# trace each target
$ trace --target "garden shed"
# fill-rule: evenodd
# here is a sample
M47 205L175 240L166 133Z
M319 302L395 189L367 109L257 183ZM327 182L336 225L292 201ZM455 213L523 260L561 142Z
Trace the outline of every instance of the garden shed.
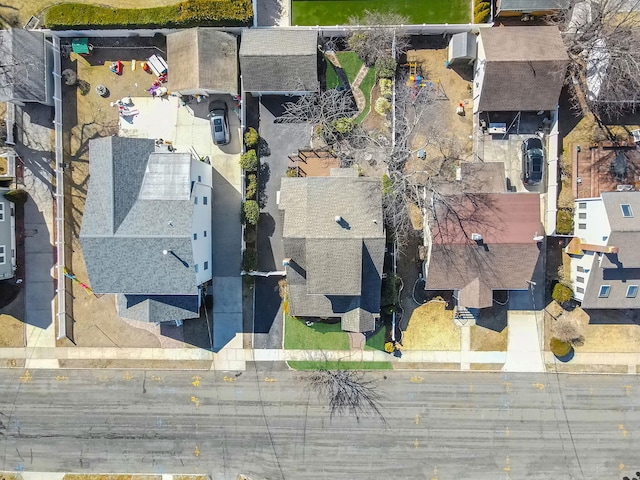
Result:
M516 17L525 15L536 16L541 16L550 15L564 9L568 9L570 5L570 0L497 0L496 17Z
M462 32L453 35L449 43L448 52L447 66L471 64L475 61L476 55L476 37L473 33L467 32Z

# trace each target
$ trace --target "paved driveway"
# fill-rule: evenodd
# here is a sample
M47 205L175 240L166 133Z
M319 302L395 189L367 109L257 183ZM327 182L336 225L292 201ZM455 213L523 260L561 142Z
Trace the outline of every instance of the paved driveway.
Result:
M276 201L277 193L280 188L280 178L285 175L287 166L287 156L301 148L309 146L311 127L305 124L277 124L273 121L281 112L283 103L291 100L285 97L264 97L260 104L260 135L266 143L269 154L261 156L261 168L260 183L262 210L258 227L258 254L260 271L282 270L282 260L284 256L282 240L282 220ZM258 276L255 287L254 348L282 348L283 314L278 289L279 277L262 278Z

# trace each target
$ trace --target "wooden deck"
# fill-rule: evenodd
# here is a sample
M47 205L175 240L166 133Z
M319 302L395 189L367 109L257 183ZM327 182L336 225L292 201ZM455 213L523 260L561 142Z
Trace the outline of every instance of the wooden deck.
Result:
M288 170L295 170L298 177L317 176L329 176L331 168L339 168L340 164L339 159L330 152L323 150L306 150L299 151L297 155L290 155L288 159Z

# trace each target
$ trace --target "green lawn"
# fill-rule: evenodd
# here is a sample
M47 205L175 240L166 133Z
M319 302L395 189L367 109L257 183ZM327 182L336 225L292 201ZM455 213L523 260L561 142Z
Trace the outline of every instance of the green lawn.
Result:
M341 83L339 79L332 63L327 60L327 65L325 77L326 83L326 90L337 88Z
M295 370L378 370L390 370L393 368L390 362L351 362L329 361L287 361L288 365Z
M342 52L336 52L336 56L337 56L341 66L345 73L348 79L350 84L354 81L359 71L363 64L363 62L356 52L349 51Z
M336 52L336 55L350 83L353 83L363 63L358 54L349 50L344 52ZM375 68L371 67L367 73L360 86L361 90L365 96L366 104L365 108L361 114L356 117L356 123L361 123L366 117L370 110L370 93L375 84L376 79ZM335 88L341 83L331 62L327 61L326 84L326 89Z
M347 24L350 16L360 17L364 10L377 11L390 11L408 16L412 24L462 24L470 22L470 0L327 0L292 0L292 25L311 26L319 25L328 26Z
M370 338L366 340L365 350L377 350L384 351L384 346L386 335L386 328L382 327Z
M349 342L347 334L341 330L340 323L332 324L317 322L311 326L307 326L304 322L296 318L286 315L285 320L285 331L284 348L298 350L349 350Z

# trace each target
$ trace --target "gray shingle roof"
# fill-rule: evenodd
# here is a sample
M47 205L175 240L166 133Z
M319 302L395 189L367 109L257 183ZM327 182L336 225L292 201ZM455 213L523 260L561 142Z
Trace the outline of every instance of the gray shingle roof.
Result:
M198 295L198 289L193 261L193 253L191 236L193 207L188 196L175 194L181 189L166 188L169 176L159 174L158 169L170 154L154 155L154 140L112 137L90 140L90 180L80 236L81 243L91 286L96 293L120 293L144 295ZM139 194L144 193L145 173L153 175L153 184L170 193L169 198L141 198ZM175 154L175 162L184 164L188 158L182 154ZM164 251L174 252L165 256Z
M479 111L531 111L555 109L563 85L568 58L559 30L555 27L549 26L519 27L496 27L481 30L480 36L486 55L485 74L479 104Z
M51 75L47 72L47 60L44 33L29 31L21 29L0 30L0 101L21 100L20 101L49 103L47 75Z
M174 91L188 91L196 89L204 89L236 95L238 91L238 55L237 38L233 35L210 28L199 27L168 34L167 39L167 59L169 67L169 90Z
M498 6L497 8L498 12L502 11L525 12L524 13L556 10L563 9L568 9L570 5L570 0L498 0Z
M587 309L606 308L614 309L627 308L640 308L640 297L627 297L627 290L630 285L640 285L640 250L637 245L640 238L640 192L605 192L601 195L607 215L611 231L606 245L618 247L618 254L593 254L594 260L585 290L582 306ZM622 204L631 206L633 217L624 217L621 208ZM607 297L599 297L600 287L604 285L610 286L610 291Z
M319 91L318 70L318 41L317 32L309 30L251 29L243 31L240 49L240 65L245 90L252 92L296 92Z
M170 295L158 296L116 295L118 312L121 317L148 322L162 322L193 318L199 318L199 301L198 296L193 295L175 296Z
M280 209L284 210L284 226L283 231L285 256L291 259L290 265L286 267L289 289L290 311L293 316L330 317L341 317L344 329L354 331L373 331L380 307L381 278L385 247L385 236L382 220L381 181L369 178L348 176L338 176L342 172L335 172L332 177L283 178L281 186ZM336 215L342 216L342 224L336 223Z

